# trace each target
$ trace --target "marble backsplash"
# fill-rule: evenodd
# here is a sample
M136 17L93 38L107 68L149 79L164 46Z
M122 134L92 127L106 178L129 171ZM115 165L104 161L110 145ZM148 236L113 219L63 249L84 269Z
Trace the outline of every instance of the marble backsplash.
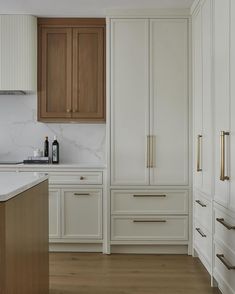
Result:
M37 99L36 95L23 95L21 96L13 95L0 96L0 97L0 161L11 160L23 160L29 156L33 156L33 150L38 148L43 149L43 144L46 136L49 137L51 152L51 144L53 140L55 134L60 145L60 163L86 163L105 164L105 124L84 124L70 123L66 124L42 123L37 121Z

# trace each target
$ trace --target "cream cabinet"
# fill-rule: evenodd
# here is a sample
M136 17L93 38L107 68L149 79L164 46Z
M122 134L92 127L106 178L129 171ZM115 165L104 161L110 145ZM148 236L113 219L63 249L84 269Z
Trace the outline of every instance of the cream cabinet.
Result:
M0 14L0 46L1 50L0 61L0 93L4 94L6 92L16 91L16 93L24 92L28 93L37 91L37 19L35 16L27 15L19 15Z
M193 225L193 248L210 274L212 274L212 225L213 173L213 107L212 84L213 80L212 69L213 65L212 54L212 46L213 42L212 35L212 0L202 0L199 4L192 17L193 49L193 109L193 210L194 214Z
M110 130L111 142L111 185L188 185L188 138L189 129L188 108L189 104L188 99L189 92L188 85L188 19L148 19L136 18L132 19L124 18L122 19L111 19L111 103L111 126Z
M77 188L62 189L62 238L83 239L87 240L90 239L102 239L102 190L98 189L83 189L76 187Z
M49 191L49 238L60 238L61 236L61 221L60 223L61 218L60 216L61 210L60 191L60 189L50 188Z

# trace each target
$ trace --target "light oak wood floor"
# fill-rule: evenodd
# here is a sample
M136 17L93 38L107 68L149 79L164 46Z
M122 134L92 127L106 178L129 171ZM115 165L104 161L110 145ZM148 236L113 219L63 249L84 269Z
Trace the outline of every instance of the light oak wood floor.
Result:
M220 293L217 288L210 288L210 278L206 271L198 259L183 255L124 255L118 254L110 255L106 255L95 253L50 253L50 294L132 294L203 294Z

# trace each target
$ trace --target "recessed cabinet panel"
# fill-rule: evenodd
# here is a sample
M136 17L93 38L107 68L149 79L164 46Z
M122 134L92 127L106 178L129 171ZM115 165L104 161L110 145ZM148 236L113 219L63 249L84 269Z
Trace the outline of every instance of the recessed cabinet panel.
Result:
M73 29L73 112L72 117L88 118L90 117L99 118L104 118L104 102L103 100L104 92L104 37L103 28L79 28L77 29Z
M230 0L225 0L223 1L217 0L214 3L214 79L215 79L214 83L215 115L215 139L214 143L215 149L215 201L226 207L228 204L228 190L229 186L227 180L221 181L220 179L222 166L221 159L221 143L220 139L221 131L229 132L229 126L230 117L230 43L230 21L229 17L230 13ZM227 157L224 163L224 172L227 176L229 174L228 159ZM224 151L227 156L229 151L228 147L229 141L229 137L225 136L225 143L226 145Z
M147 169L147 136L149 133L149 108L148 85L148 20L136 19L121 19L119 20L112 20L111 27L111 123L111 160L112 164L111 171L111 181L113 185L127 184L128 185L145 185L149 183L149 169Z
M60 29L42 28L42 52L41 59L42 57L41 77L41 89L38 90L41 91L41 115L44 117L59 117L63 118L71 116L70 110L71 108L71 74L72 58L71 54L72 38L72 30L62 28Z
M82 189L69 189L61 191L63 194L62 199L63 197L62 230L62 237L65 238L92 239L102 239L102 190Z
M49 238L59 238L61 233L60 229L61 227L60 220L61 222L60 213L61 215L60 204L60 189L50 189L49 192Z
M153 149L153 167L151 170L151 184L156 185L188 185L188 88L188 24L186 19L158 19L150 21L150 83L150 134L154 136Z

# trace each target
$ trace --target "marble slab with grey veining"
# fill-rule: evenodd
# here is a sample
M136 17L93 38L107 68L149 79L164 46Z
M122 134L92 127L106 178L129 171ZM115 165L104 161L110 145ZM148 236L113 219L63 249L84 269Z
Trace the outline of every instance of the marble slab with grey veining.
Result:
M0 175L0 202L9 200L10 199L23 192L44 181L48 179L48 175L40 173L18 172L1 172Z
M14 160L21 161L29 156L33 156L33 150L40 148L43 149L43 143L46 135L49 137L50 147L53 140L53 136L56 135L60 145L60 164L79 164L86 163L105 165L105 124L90 124L68 123L61 124L51 123L43 123L37 121L37 95L5 95L0 95L0 161Z

